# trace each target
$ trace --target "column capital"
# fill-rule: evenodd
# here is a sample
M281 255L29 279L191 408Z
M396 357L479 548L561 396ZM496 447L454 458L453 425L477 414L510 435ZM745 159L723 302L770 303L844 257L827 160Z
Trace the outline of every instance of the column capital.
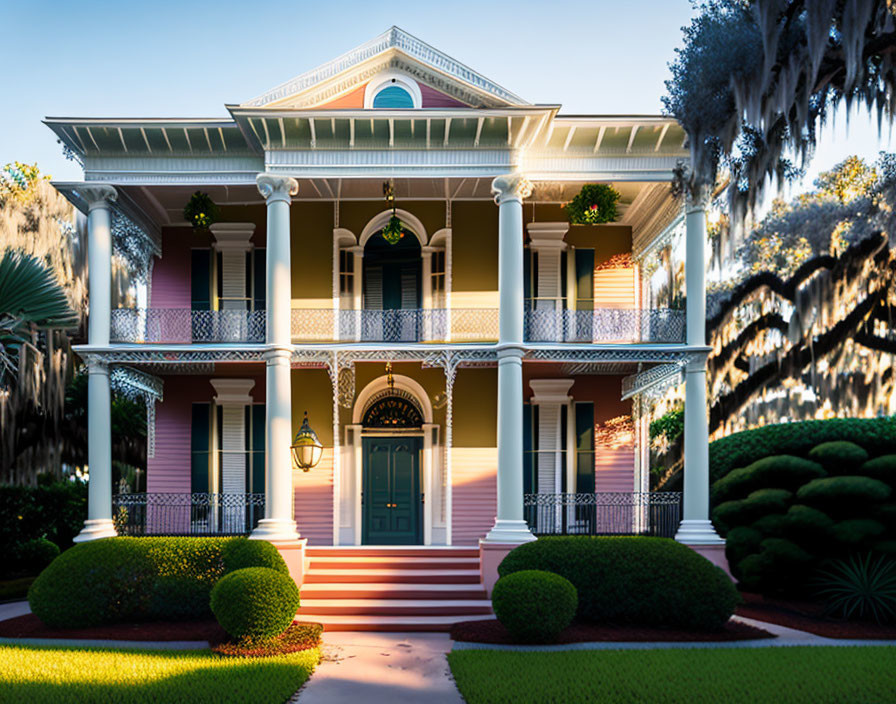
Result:
M95 355L91 355L87 357L87 368L89 374L98 374L109 375L109 366L105 359L102 358Z
M209 228L215 240L211 246L217 251L225 251L248 252L252 247L251 239L255 228L255 223L214 223Z
M258 189L268 204L278 201L289 203L292 197L298 193L298 182L294 178L286 176L268 173L257 174L256 181Z
M112 202L116 202L118 195L117 190L112 186L105 184L89 184L78 188L77 189L78 194L82 196L88 205L88 212L92 211L96 208L109 208Z
M499 207L502 203L515 200L520 202L531 195L532 191L532 184L522 173L512 173L499 176L492 180L491 191L496 203Z

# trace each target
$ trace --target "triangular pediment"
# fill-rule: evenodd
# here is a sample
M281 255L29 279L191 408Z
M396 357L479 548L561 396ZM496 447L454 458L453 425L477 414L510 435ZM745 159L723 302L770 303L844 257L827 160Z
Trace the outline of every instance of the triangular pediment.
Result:
M388 71L407 76L433 95L442 106L497 108L511 106L530 105L526 101L468 67L400 29L393 26L378 37L325 64L292 79L243 104L242 107L266 107L288 109L310 109L328 106L342 107L360 92L378 75Z

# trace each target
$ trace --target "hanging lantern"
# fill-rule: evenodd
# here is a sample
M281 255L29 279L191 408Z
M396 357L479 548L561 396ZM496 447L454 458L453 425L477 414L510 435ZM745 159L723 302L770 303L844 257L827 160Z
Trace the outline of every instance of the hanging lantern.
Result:
M303 422L294 439L291 449L294 461L297 466L306 472L317 465L321 458L323 446L320 442L316 433L310 426L308 422L307 410L304 414Z
M382 235L385 241L391 245L397 244L404 236L401 220L397 217L396 212L394 189L394 184L391 180L383 183L383 187L384 199L392 206L392 216L382 231Z

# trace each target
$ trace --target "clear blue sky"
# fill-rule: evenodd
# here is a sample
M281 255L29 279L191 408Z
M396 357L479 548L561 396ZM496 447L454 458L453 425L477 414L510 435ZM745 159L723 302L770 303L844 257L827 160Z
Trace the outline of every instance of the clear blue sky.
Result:
M6 66L4 73L4 109L0 114L0 164L15 160L34 162L58 179L79 179L79 167L63 159L53 133L39 122L44 116L226 117L225 102L242 102L375 36L394 23L532 102L561 103L565 113L659 113L670 61L692 10L687 0L630 0L475 2L468 1L399 3L344 0L325 2L283 2L134 0L28 1L0 0L0 34ZM848 136L827 130L809 178L853 152L873 158L881 146L868 118L854 119Z

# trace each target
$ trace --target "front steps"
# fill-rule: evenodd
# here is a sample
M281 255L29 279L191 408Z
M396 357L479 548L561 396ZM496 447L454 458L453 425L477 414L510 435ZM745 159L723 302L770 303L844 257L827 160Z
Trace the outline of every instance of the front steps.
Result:
M408 548L404 547L360 548L322 548L307 549L307 566L301 591L301 605L296 619L322 623L326 631L449 631L454 622L493 618L490 602L480 581L478 549L472 548Z

